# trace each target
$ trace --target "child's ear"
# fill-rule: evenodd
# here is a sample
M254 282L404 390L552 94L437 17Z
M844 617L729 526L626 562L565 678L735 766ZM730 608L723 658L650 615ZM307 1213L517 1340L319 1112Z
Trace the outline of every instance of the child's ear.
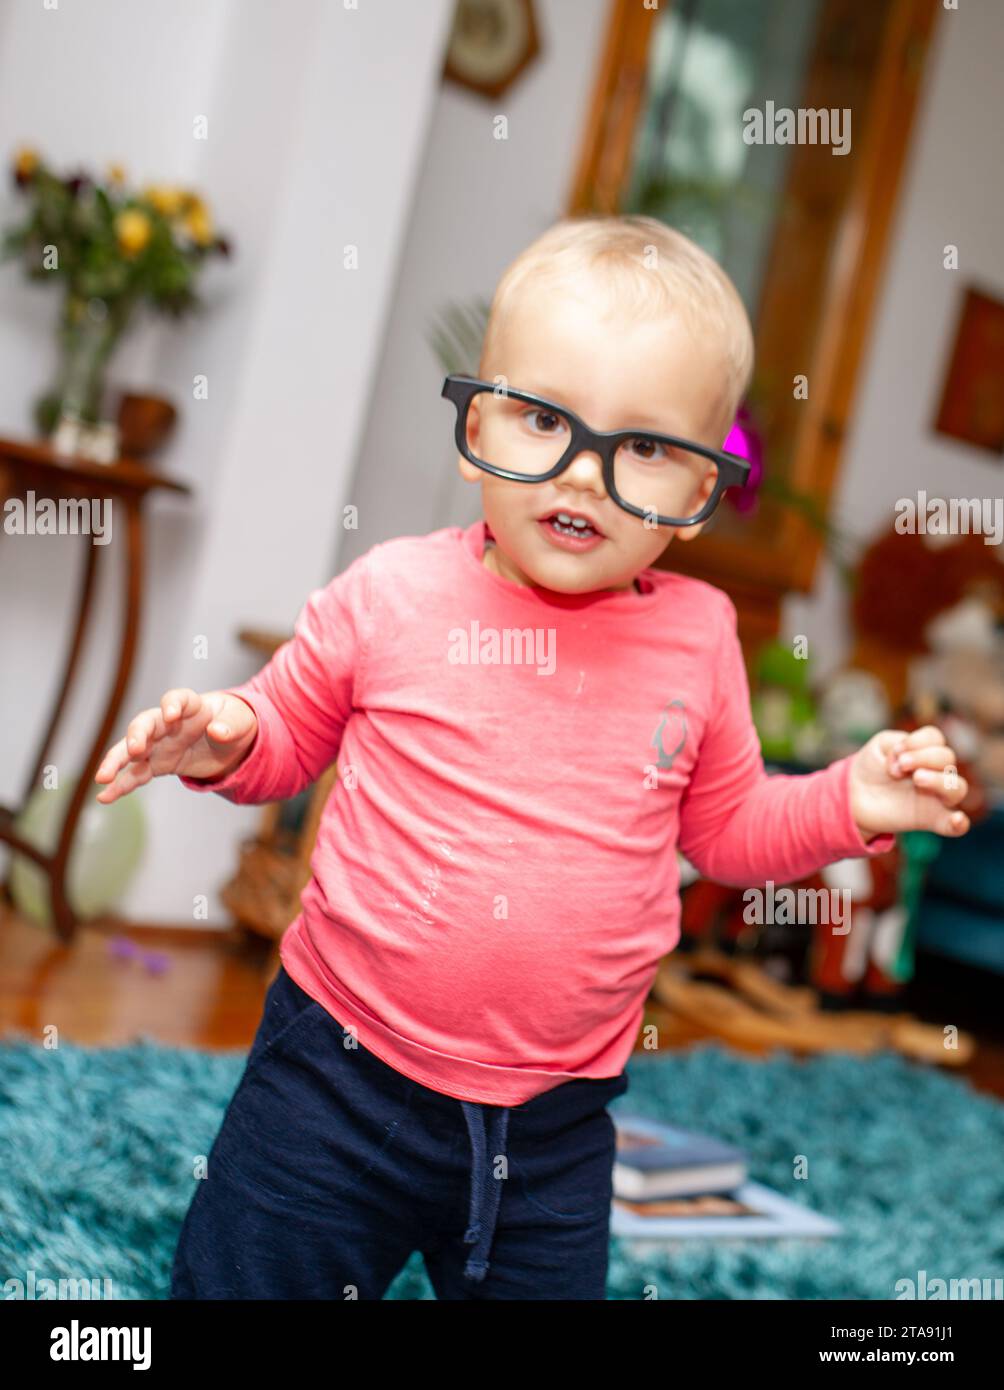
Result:
M705 478L695 493L692 504L692 512L700 509L710 497L714 489L717 475L713 470ZM673 540L691 541L696 538L704 528L705 522L701 522L694 525L674 528Z
M466 423L466 434L468 448L477 455L480 435L480 411L477 399L471 402L468 412ZM458 463L460 474L466 481L477 482L484 477L483 471L472 464L462 454L458 454Z

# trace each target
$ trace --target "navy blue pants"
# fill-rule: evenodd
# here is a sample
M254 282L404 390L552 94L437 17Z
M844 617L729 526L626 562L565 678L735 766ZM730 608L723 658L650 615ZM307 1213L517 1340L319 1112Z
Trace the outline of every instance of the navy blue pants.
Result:
M183 1225L174 1261L170 1297L208 1299L380 1299L413 1251L420 1250L438 1299L605 1299L615 1130L606 1104L628 1089L628 1076L567 1081L517 1107L463 1102L411 1080L362 1047L281 968L268 992L261 1024Z

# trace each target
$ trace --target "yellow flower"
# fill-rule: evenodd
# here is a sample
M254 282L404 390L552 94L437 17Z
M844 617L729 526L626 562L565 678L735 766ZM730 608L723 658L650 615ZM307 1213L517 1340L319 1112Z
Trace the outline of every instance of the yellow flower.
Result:
M153 208L167 218L176 217L183 209L186 196L183 190L174 186L162 185L151 185L144 190L144 198Z
M29 178L36 170L40 162L37 152L29 147L21 147L16 153L14 166L15 172L20 178Z
M133 256L142 251L149 241L152 231L152 224L147 214L137 209L126 209L119 213L114 221L118 242L121 249L127 256Z
M213 240L214 234L212 220L208 211L204 205L200 203L198 205L190 209L184 221L184 227L193 241L200 245L206 246Z
M113 185L121 185L125 183L126 177L126 172L123 165L119 163L113 163L108 166L107 173L108 181Z

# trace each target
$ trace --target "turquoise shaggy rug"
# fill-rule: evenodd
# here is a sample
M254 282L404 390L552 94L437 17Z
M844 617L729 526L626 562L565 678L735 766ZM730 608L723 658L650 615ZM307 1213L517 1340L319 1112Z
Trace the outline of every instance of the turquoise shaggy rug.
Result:
M608 1297L638 1300L654 1284L661 1299L890 1299L899 1278L1000 1278L1004 1271L1004 1107L955 1076L885 1053L865 1060L835 1054L802 1062L780 1051L762 1062L711 1044L688 1051L631 1060L631 1090L612 1104L612 1113L631 1111L716 1134L745 1148L751 1156L751 1178L839 1220L845 1233L828 1241L682 1241L673 1248L612 1242ZM191 1153L209 1149L243 1069L244 1053L215 1054L142 1042L110 1051L64 1045L54 1052L20 1040L0 1045L0 1283L34 1269L38 1278L109 1277L118 1298L166 1298L176 1238L192 1194ZM434 1297L417 1253L396 1278L388 1298L418 1300ZM808 1159L808 1180L792 1179L796 1155Z

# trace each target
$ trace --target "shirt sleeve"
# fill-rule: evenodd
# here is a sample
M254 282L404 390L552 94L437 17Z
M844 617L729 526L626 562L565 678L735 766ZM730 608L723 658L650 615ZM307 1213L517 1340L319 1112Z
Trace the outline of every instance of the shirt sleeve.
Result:
M360 557L325 586L310 593L296 620L293 637L279 647L265 667L247 681L226 689L243 700L255 711L258 727L252 746L239 765L223 777L205 780L180 775L181 784L193 791L214 792L235 803L257 804L291 798L313 783L337 757L345 727L355 704L355 695L367 653L369 598L369 554Z
M705 877L730 886L745 886L768 881L791 882L806 877L835 860L881 854L892 848L896 837L887 833L865 842L851 815L849 784L852 756L840 760L821 770L803 775L767 774L751 710L749 686L737 631L735 606L727 596L721 593L723 619L714 702L690 784L681 800L679 850Z

